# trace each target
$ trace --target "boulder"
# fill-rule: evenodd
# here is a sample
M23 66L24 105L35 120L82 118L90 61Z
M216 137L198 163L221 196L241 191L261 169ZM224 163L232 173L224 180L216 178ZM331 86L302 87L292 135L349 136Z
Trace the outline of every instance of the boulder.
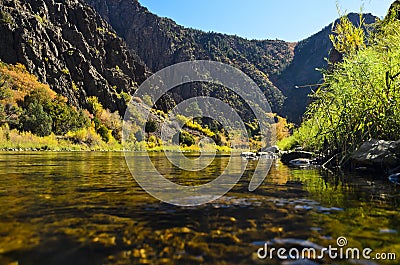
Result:
M400 141L390 141L378 140L374 139L363 143L351 156L351 163L353 167L365 167L378 170L382 169L386 170L394 168L400 166Z
M252 152L242 152L241 155L241 157L248 159L255 159L257 158L257 154Z
M275 145L275 146L268 147L260 150L260 153L273 153L278 154L280 151L279 147Z
M291 152L286 152L281 155L281 159L282 163L287 164L291 163L289 162L298 159L312 159L314 156L314 154L310 152L302 151L289 151Z

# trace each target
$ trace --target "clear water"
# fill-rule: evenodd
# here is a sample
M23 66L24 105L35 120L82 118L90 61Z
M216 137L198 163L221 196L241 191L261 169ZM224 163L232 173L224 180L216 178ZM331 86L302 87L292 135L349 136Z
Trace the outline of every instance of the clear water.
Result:
M256 252L266 241L300 248L301 244L313 243L321 246L336 245L336 238L346 236L350 247L371 248L376 252L397 253L397 261L376 261L367 264L400 264L400 188L389 182L386 175L379 176L332 174L315 169L291 169L276 161L262 186L254 192L247 191L248 183L257 161L250 161L244 176L231 192L215 202L196 207L176 207L158 201L150 196L138 186L128 170L122 153L71 152L63 153L50 152L18 153L0 153L0 264L229 264L287 264L276 258L272 260L259 260ZM213 180L226 166L229 157L217 157L203 173L189 173L172 166L162 154L153 154L152 159L162 173L177 183L200 184ZM313 261L319 264L348 264L349 261L333 261L326 259ZM135 154L140 165L141 154Z

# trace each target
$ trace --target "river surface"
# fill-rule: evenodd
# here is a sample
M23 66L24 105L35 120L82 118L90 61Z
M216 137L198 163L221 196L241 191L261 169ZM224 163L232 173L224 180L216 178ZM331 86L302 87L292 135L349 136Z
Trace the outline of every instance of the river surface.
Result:
M160 202L149 195L138 185L130 173L122 153L80 152L55 152L13 153L0 153L0 264L239 264L400 264L400 188L387 180L387 176L377 174L373 176L338 173L334 174L316 169L297 169L289 168L276 161L263 184L254 192L248 192L248 184L256 165L261 162L249 161L242 179L230 192L216 201L201 206L189 207L179 207ZM273 258L260 259L256 252L268 243L270 247L280 247L300 249L307 247L338 247L337 242L338 237L346 237L347 247L372 249L371 260L332 260L328 257L300 263L279 259L274 253ZM152 154L152 160L162 174L177 183L193 184L203 184L211 181L223 171L230 157L217 156L209 167L199 173L187 172L171 165L164 155ZM385 261L373 259L375 253L397 254L397 260ZM142 158L140 154L131 154L138 165ZM246 165L247 161L238 159L239 163Z

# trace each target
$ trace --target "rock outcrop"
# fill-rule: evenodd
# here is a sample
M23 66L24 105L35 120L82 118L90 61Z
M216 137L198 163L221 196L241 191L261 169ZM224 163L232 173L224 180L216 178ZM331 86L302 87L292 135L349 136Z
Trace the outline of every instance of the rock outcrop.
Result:
M70 104L77 106L86 106L86 98L90 96L97 96L106 108L123 112L125 107L126 94L132 94L139 84L145 80L147 71L145 66L137 56L127 49L125 43L105 21L89 6L77 0L0 0L0 60L10 64L20 63L24 64L30 72L36 75L41 81L50 85L52 89L68 98Z
M364 167L377 170L382 170L380 169L388 170L393 169L400 166L400 141L391 141L375 140L371 140L363 143L351 156L351 162L353 167Z
M281 159L282 163L289 165L291 161L299 159L305 159L309 160L315 157L315 156L313 153L304 151L291 151L287 152L283 152L281 155Z

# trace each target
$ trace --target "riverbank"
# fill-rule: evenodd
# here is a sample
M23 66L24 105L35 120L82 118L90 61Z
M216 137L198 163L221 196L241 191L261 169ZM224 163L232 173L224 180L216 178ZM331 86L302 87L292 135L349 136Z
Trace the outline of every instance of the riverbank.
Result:
M90 144L84 143L75 143L71 141L67 138L58 136L51 134L48 136L41 137L33 134L29 132L19 132L16 130L9 130L0 128L0 150L5 151L75 151L98 151L105 150L107 151L122 150L122 147L119 143L115 142L106 143L102 141L94 141Z
M175 146L158 146L151 148L148 147L146 142L136 142L129 144L126 149L118 142L114 140L107 143L98 139L96 141L81 143L76 143L72 141L67 137L63 136L57 136L53 134L43 137L37 136L29 132L19 132L16 130L4 130L0 127L0 151L79 151L98 151L121 152L126 150L137 151L164 152L162 151L175 152L202 152L207 151L211 152L228 153L232 151L232 149L226 146L209 146L201 148L197 145L189 146L183 146L179 147Z

